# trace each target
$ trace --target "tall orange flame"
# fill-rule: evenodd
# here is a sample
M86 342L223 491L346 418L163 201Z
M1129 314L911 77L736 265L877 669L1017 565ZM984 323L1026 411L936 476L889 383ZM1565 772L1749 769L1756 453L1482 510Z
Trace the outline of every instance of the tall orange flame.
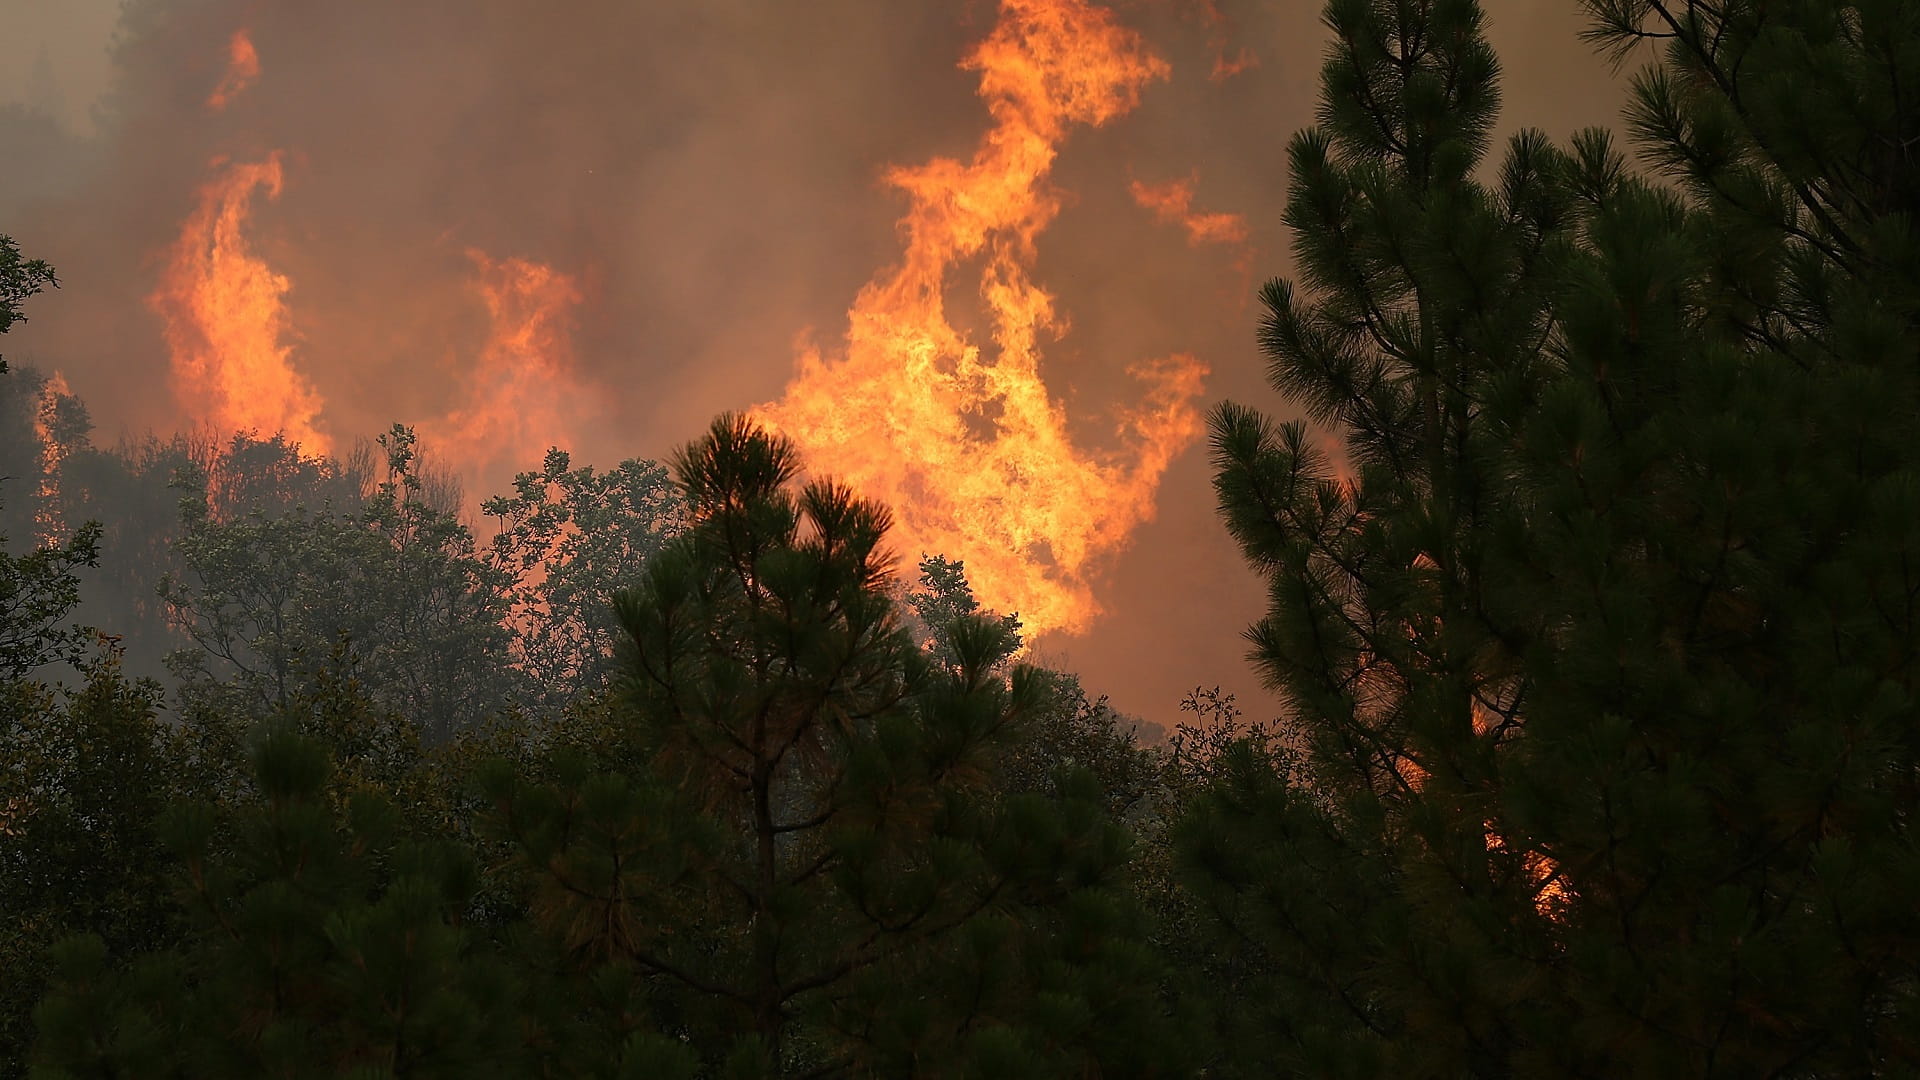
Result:
M198 206L185 222L150 304L165 322L176 392L188 410L220 431L257 431L264 436L279 432L311 453L328 453L332 441L315 426L323 402L311 385L291 364L291 348L283 343L291 328L284 300L290 283L252 251L245 230L255 189L264 189L269 199L277 198L282 188L282 162L278 152L259 162L229 164L216 158L214 176L202 187Z
M1099 126L1133 109L1145 85L1169 69L1105 11L1082 0L1002 0L998 24L962 65L980 73L980 92L995 123L968 163L945 158L890 170L886 181L909 196L903 260L865 285L850 308L845 354L834 359L806 349L784 399L755 410L759 421L796 439L811 466L893 506L903 547L963 559L975 592L988 607L1018 613L1030 632L1083 630L1099 611L1088 578L1100 559L1124 547L1134 527L1152 517L1158 477L1200 431L1194 402L1207 369L1187 355L1134 365L1128 371L1144 384L1144 401L1119 415L1115 433L1128 445L1126 454L1084 452L1069 438L1065 413L1040 376L1037 338L1064 330L1051 295L1030 279L1037 238L1060 209L1059 198L1044 182L1070 125ZM949 324L942 299L949 273L975 256L981 259L980 293L993 329L990 356Z
M229 60L225 75L206 101L207 108L214 111L223 110L258 78L261 70L259 56L246 29L235 31L229 42Z
M473 249L467 253L476 268L475 286L484 300L492 322L489 338L464 388L466 405L422 427L428 448L464 471L501 463L524 469L539 463L546 449L565 440L589 397L576 380L571 336L573 312L583 297L573 278L544 264L516 257L499 260Z
M34 528L37 545L44 547L56 546L64 537L66 529L60 510L60 490L61 468L69 450L57 429L57 414L63 400L72 398L72 392L62 373L56 370L40 387L33 424L35 435L41 447L41 478L36 493Z

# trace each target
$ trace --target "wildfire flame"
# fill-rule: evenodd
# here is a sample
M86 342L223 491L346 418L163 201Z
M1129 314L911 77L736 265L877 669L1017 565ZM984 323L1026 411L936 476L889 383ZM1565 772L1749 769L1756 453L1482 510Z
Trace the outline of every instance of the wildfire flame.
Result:
M259 77L261 70L259 56L246 29L235 31L229 42L229 60L225 75L206 101L207 108L214 111L223 110Z
M245 232L255 190L263 188L269 200L279 197L283 176L279 153L263 161L228 164L216 158L213 177L201 188L198 206L185 222L150 305L164 320L176 392L188 410L222 431L280 432L310 453L329 453L332 441L315 426L323 402L312 386L291 364L291 347L283 343L291 328L284 299L290 282L252 251Z
M1186 179L1152 185L1136 180L1130 184L1130 192L1137 205L1153 212L1157 220L1164 224L1177 224L1187 231L1189 246L1219 244L1244 248L1249 238L1248 226L1242 215L1224 212L1197 212L1192 207L1197 176L1190 176Z
M72 397L72 392L62 373L56 370L40 387L33 423L36 438L41 448L41 478L36 493L34 528L38 546L53 547L64 537L66 530L60 511L60 473L68 448L57 432L57 417L62 401Z
M1233 21L1220 10L1215 0L1197 0L1192 10L1208 29L1209 43L1214 52L1214 62L1208 78L1215 83L1223 82L1258 65L1259 57L1250 49L1243 46L1232 48L1235 27Z
M1030 279L1037 238L1060 209L1059 198L1044 183L1070 125L1101 125L1134 109L1143 87L1169 70L1107 12L1082 0L1002 0L998 23L962 64L980 73L980 92L995 123L968 162L944 158L888 171L886 181L909 196L903 259L864 286L850 309L845 355L831 359L807 348L783 400L756 409L757 419L797 440L812 467L894 507L903 544L963 560L977 595L990 608L1018 613L1029 631L1081 631L1099 611L1087 578L1098 560L1123 548L1135 526L1152 517L1158 480L1171 459L1196 437L1200 422L1193 404L1207 369L1186 355L1135 365L1128 371L1144 384L1144 401L1121 414L1117 428L1128 454L1094 454L1073 446L1062 407L1051 395L1039 372L1038 337L1063 330L1051 295ZM976 256L981 259L980 293L992 325L991 356L949 324L942 299L949 273Z
M465 387L466 405L424 427L423 435L436 452L466 467L507 461L520 466L539 461L547 448L563 441L589 396L575 378L570 319L583 298L574 278L547 265L518 257L496 260L477 250L467 252L476 269L475 286L484 299L492 323L489 338Z

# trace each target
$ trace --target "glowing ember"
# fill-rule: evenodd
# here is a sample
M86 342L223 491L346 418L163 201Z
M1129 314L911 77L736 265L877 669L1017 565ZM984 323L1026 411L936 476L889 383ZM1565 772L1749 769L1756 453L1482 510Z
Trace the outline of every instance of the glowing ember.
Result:
M1087 578L1099 559L1123 548L1136 525L1153 517L1156 484L1170 460L1196 437L1200 424L1193 404L1206 371L1194 358L1179 356L1129 368L1145 387L1143 403L1119 416L1115 434L1128 445L1126 454L1094 454L1072 445L1064 413L1039 373L1038 337L1060 329L1051 296L1030 279L1037 238L1059 210L1059 198L1043 183L1071 124L1099 125L1131 111L1146 83L1165 76L1168 68L1104 10L1080 0L1002 0L998 24L968 58L995 124L968 163L944 158L888 172L887 182L909 195L903 260L865 285L850 309L846 353L836 359L805 351L784 399L756 410L757 419L797 440L812 467L894 507L897 541L908 553L940 553L963 560L976 593L989 608L1018 612L1029 631L1082 630L1099 611ZM974 257L982 262L980 290L992 327L993 349L985 352L948 324L942 301L949 272Z
M235 32L229 43L229 60L227 69L221 81L207 100L207 108L216 111L224 110L239 94L245 91L260 74L260 60L248 32L243 29Z
M1561 875L1556 861L1539 851L1529 850L1521 853L1521 871L1533 893L1533 904L1537 913L1548 919L1557 919L1564 914L1572 899L1572 895ZM1483 737L1498 737L1498 733L1512 721L1486 704L1476 693L1469 699L1474 734ZM1497 831L1493 822L1485 822L1485 841L1488 851L1496 853L1508 853L1510 848L1503 835Z
M290 282L250 250L245 230L255 189L264 189L269 199L277 198L282 186L282 164L277 153L260 162L226 164L216 158L213 178L202 187L198 207L184 224L150 305L163 318L171 355L175 389L187 411L223 432L254 431L266 437L279 432L311 453L327 453L332 443L315 425L323 403L306 378L293 369L285 340L291 328L284 301Z
M1536 913L1548 920L1557 921L1565 916L1574 898L1555 861L1541 852L1529 850L1520 853L1520 872L1532 893L1531 900ZM1511 854L1510 847L1491 821L1485 824L1485 841L1488 852L1502 855Z
M1190 246L1217 244L1245 247L1249 236L1248 227L1242 215L1222 212L1195 212L1192 207L1196 177L1151 186L1136 180L1130 184L1131 195L1138 205L1153 212L1160 223L1180 225L1186 231Z
M37 544L43 547L55 546L65 537L66 529L60 511L60 472L68 449L58 432L57 417L62 401L73 397L70 388L62 373L56 372L41 385L33 423L36 438L41 448L41 480L36 492L34 527Z
M1224 52L1217 56L1209 78L1216 82L1222 82L1258 65L1258 59L1250 50L1243 47L1229 55Z
M491 321L489 339L464 388L465 405L437 421L421 426L429 450L464 472L500 462L523 469L541 460L547 448L567 442L565 434L575 427L588 396L575 380L571 333L572 313L583 298L573 278L549 266L520 258L496 260L479 251L467 252L477 271L475 285L485 302Z
M1215 54L1214 64L1210 72L1210 81L1221 82L1259 65L1259 58L1247 47L1231 48L1234 29L1233 23L1218 7L1215 0L1198 0L1194 10L1209 30L1209 43Z

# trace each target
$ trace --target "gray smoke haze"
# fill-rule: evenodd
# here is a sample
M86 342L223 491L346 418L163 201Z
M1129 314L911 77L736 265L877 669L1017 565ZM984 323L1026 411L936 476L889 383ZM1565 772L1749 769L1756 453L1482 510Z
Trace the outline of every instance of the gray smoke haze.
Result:
M65 289L38 300L9 342L9 356L64 373L106 438L191 424L173 399L160 323L143 301L213 159L287 154L283 197L254 205L254 249L291 280L296 362L327 402L326 424L345 438L444 414L487 329L466 250L538 260L579 278L585 295L573 337L582 381L597 393L598 414L550 437L592 464L663 454L700 431L713 414L780 397L802 332L831 347L858 288L899 254L895 223L905 204L878 183L886 165L969 154L990 123L959 60L995 20L988 0L815 0L801 5L739 0L128 0L116 21L114 0L0 0L0 110L0 228L59 268ZM1054 174L1067 206L1041 243L1036 278L1056 293L1072 331L1045 349L1048 380L1093 442L1111 430L1108 408L1133 392L1123 368L1145 358L1190 351L1214 369L1206 393L1286 411L1261 380L1253 288L1289 268L1282 220L1285 142L1312 119L1324 38L1316 3L1216 0L1217 22L1197 0L1120 0L1117 11L1173 69L1127 118L1069 136ZM1099 589L1107 614L1088 635L1037 643L1125 710L1168 725L1185 689L1222 683L1261 713L1271 709L1245 665L1239 634L1264 603L1214 514L1203 448L1196 445L1166 475L1158 520L1143 527ZM1615 117L1619 92L1607 69L1579 44L1573 0L1492 0L1490 28L1507 70L1505 127L1540 126L1556 137ZM1223 247L1197 247L1133 203L1127 186L1197 177L1195 209L1246 214L1254 253L1248 276ZM223 112L204 108L237 29L250 30L263 74ZM1226 80L1211 79L1217 59L1244 51L1258 63ZM503 477L468 481L489 494Z

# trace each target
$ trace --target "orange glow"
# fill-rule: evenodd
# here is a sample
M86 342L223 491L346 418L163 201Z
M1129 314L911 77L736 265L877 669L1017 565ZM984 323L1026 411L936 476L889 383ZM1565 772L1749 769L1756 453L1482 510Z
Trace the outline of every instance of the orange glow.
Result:
M1138 205L1153 212L1157 220L1164 224L1178 224L1186 231L1190 246L1220 244L1242 247L1247 244L1249 235L1247 223L1242 215L1223 212L1197 212L1192 209L1193 191L1197 177L1151 185L1135 180L1130 185L1131 195Z
M1216 56L1214 66L1210 74L1211 81L1222 82L1258 65L1258 59L1252 51L1243 47L1237 50L1231 56L1224 52Z
M1560 876L1558 865L1552 858L1540 852L1529 850L1521 854L1521 870L1533 892L1533 902L1536 912L1545 918L1556 919L1563 915L1573 896ZM1482 737L1494 736L1509 719L1485 703L1476 693L1470 700L1471 720L1475 734ZM1486 822L1485 842L1490 852L1503 853L1509 850L1506 840L1495 828L1493 822Z
M37 545L44 547L55 546L65 537L66 529L59 508L61 467L68 451L56 434L56 417L61 401L72 396L70 388L62 373L56 371L41 385L33 423L36 438L41 447L41 481L36 492L37 502L34 517L34 528Z
M583 297L573 278L546 265L521 258L494 259L475 249L467 253L476 268L475 287L486 303L491 325L488 340L464 387L465 405L436 421L420 426L428 450L469 477L484 465L505 463L517 468L534 468L549 447L564 443L588 395L576 381L571 336L573 312Z
M1572 901L1572 894L1560 874L1557 863L1550 857L1540 852L1531 850L1521 853L1520 870L1532 892L1532 903L1537 915L1550 920L1558 920L1564 916ZM1491 821L1485 824L1485 841L1488 852L1506 855L1510 850L1504 838L1495 828Z
M1540 852L1528 852L1523 859L1523 869L1534 891L1533 904L1537 913L1544 918L1557 921L1565 917L1573 901L1573 894L1562 877L1554 860Z
M1535 850L1519 851L1519 870L1531 892L1531 903L1538 916L1551 921L1558 921L1564 918L1575 898L1553 857ZM1484 738L1494 736L1506 719L1500 712L1489 706L1476 694L1470 698L1470 718L1475 735ZM1417 792L1423 789L1430 774L1409 756L1397 755L1391 759L1391 766L1410 791ZM1495 820L1487 819L1482 823L1483 841L1488 852L1495 855L1510 856L1514 853ZM1433 568L1433 561L1424 554L1415 557L1414 564Z
M252 251L245 233L255 189L264 189L269 200L277 198L282 186L282 163L277 153L260 162L227 164L216 158L213 177L201 188L199 205L184 224L150 304L164 321L176 393L188 412L220 432L253 431L265 438L279 432L313 455L331 451L331 440L315 426L323 403L314 388L291 364L291 348L284 343L291 329L284 299L291 283Z
M833 358L805 349L783 400L756 409L757 420L796 439L811 467L893 507L897 542L906 554L938 553L962 560L983 605L1019 615L1029 632L1082 631L1099 612L1088 578L1101 559L1123 549L1136 525L1153 517L1155 489L1170 460L1194 440L1201 426L1194 404L1207 369L1188 355L1135 364L1127 370L1144 385L1142 401L1114 418L1123 453L1092 452L1073 445L1064 410L1041 377L1038 341L1065 331L1051 295L1030 278L1037 239L1061 207L1046 178L1070 125L1101 125L1132 110L1146 84L1169 70L1107 12L1082 0L1002 0L998 24L963 63L980 74L980 92L995 123L968 162L939 157L920 166L891 168L885 179L911 201L901 224L903 259L864 286L850 309L845 354ZM974 259L980 264L980 292L993 343L985 349L949 324L943 301L949 275Z
M1258 65L1259 59L1248 47L1230 48L1235 27L1230 19L1219 9L1215 0L1197 0L1194 10L1201 22L1207 26L1209 33L1209 44L1215 55L1209 77L1212 82L1222 82Z
M235 32L230 40L228 67L221 81L206 101L207 108L216 111L223 110L240 94L246 90L260 74L260 60L247 30L243 29Z
M1344 441L1329 433L1321 433L1317 440L1324 459L1331 468L1332 479L1348 503L1356 503L1359 496L1358 476L1351 464Z

